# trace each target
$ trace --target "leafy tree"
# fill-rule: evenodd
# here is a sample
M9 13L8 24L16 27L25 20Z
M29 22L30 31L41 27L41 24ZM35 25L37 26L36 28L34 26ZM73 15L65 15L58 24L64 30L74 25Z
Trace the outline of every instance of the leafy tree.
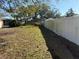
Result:
M75 14L72 8L70 8L66 13L66 17L70 17L75 15Z
M52 17L55 18L60 18L61 16L61 14L57 8L53 8L55 9L52 9Z
M26 16L28 13L29 16L34 15L36 16L38 13L42 16L41 17L47 12L49 8L44 2L48 1L50 0L0 0L0 7L10 13L17 13L19 15ZM5 4L6 2L7 4L8 5ZM43 3L44 3L44 4L43 5Z

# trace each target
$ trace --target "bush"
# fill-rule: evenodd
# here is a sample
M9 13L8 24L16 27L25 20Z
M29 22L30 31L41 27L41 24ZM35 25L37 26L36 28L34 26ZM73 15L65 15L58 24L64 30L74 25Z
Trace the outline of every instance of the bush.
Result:
M16 27L17 25L16 20L13 20L9 23L10 27Z
M75 14L72 8L70 8L66 13L66 17L70 17L75 15Z

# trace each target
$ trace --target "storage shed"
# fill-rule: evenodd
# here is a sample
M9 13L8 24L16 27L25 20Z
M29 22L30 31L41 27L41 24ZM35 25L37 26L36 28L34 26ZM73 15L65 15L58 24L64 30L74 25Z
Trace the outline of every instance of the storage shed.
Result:
M10 22L14 20L14 18L12 17L3 17L1 18L0 19L0 28L9 27L10 27Z

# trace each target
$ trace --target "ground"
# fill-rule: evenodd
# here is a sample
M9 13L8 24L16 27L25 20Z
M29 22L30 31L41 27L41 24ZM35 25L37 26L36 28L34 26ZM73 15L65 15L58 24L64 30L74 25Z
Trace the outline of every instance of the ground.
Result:
M6 28L0 29L0 59L52 59L51 55L48 51L48 49L45 42L44 38L38 26L30 25L26 25L28 26L24 26L13 28Z
M32 25L34 24L31 25L23 26L12 28L6 28L0 29L0 59L79 59L79 46L68 40L56 34L52 31L51 31L43 26L39 25L41 26L37 26L36 24Z

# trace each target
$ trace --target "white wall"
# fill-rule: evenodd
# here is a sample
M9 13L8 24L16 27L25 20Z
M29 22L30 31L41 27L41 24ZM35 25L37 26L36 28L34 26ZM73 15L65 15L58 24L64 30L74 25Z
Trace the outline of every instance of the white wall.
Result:
M0 28L4 27L3 26L3 20L0 19Z
M59 35L60 35L66 38L75 43L79 45L79 16L72 16L74 17L69 17L61 18L53 20L54 19L45 21L45 25L44 23L45 27L46 27L51 30L58 34Z

